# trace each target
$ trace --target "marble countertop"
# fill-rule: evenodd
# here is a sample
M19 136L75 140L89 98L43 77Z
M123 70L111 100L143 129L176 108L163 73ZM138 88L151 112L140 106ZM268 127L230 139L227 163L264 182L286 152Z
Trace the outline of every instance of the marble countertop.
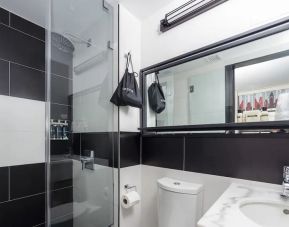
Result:
M279 191L274 189L257 187L239 184L233 183L229 187L214 204L205 214L198 223L198 227L261 227L261 226L253 222L242 213L239 209L239 205L243 202L251 199L277 201L281 203L289 203L288 201L284 201L280 196L281 186Z

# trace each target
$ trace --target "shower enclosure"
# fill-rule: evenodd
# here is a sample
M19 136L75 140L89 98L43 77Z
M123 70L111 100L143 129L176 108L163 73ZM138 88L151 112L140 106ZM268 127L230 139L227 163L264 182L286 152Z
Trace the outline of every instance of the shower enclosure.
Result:
M50 11L50 25L46 36L47 68L47 110L46 114L47 128L46 148L47 152L47 226L102 227L118 226L117 213L118 172L117 168L118 148L118 131L117 110L109 101L117 80L118 59L117 42L117 21L118 7L116 1L94 0L51 0Z

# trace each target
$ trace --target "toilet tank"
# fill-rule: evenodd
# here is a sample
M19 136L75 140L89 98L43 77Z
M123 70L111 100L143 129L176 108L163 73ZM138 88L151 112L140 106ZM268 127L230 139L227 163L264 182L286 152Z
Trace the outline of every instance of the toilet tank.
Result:
M196 227L198 221L201 217L203 212L203 187L201 184L197 184L180 181L169 178L163 178L158 180L158 227Z

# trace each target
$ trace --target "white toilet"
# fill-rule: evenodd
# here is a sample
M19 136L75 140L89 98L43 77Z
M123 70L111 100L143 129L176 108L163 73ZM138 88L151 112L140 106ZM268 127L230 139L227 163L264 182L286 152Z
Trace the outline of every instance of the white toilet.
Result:
M201 217L203 212L203 187L201 184L197 184L180 181L168 178L163 178L158 180L158 227L196 227L198 221Z

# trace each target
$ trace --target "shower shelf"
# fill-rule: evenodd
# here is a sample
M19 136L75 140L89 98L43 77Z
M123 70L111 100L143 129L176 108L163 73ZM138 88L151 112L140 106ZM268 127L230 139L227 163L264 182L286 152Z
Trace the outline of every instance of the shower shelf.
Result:
M51 119L50 132L51 137L50 140L56 140L65 141L69 140L68 136L71 132L69 130L69 125L68 120L59 120Z
M64 139L51 138L50 140L57 141L68 141L69 139L70 138Z

